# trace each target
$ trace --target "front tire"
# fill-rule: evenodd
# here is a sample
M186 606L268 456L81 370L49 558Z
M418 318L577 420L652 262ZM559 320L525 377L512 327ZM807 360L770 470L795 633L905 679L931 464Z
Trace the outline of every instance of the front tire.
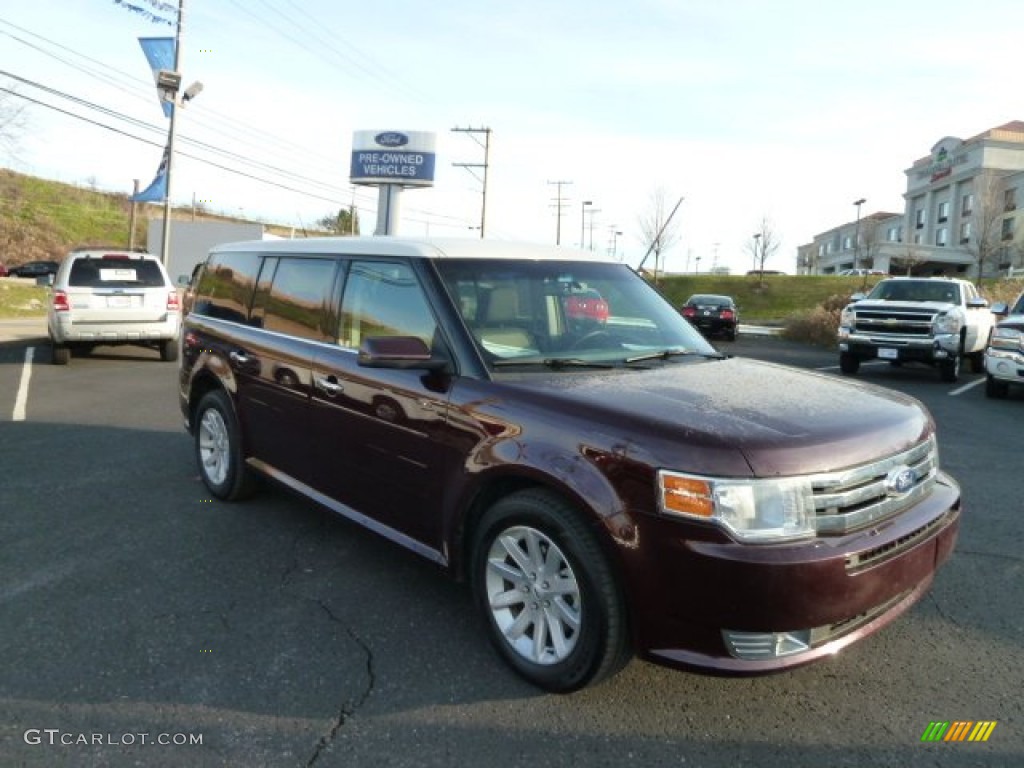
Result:
M215 390L205 394L200 400L195 412L195 453L201 478L212 494L218 498L230 501L242 499L252 494L255 489L256 477L244 460L240 429L228 396L221 390Z
M949 358L940 361L939 366L940 379L944 382L949 383L955 383L959 377L961 362L961 358L959 354L955 354Z
M998 380L991 375L986 375L986 382L985 393L988 398L999 399L1007 398L1008 394L1009 386L1007 382Z
M547 691L562 693L577 690L617 673L630 658L624 601L609 562L593 530L569 504L547 491L532 489L506 496L484 513L474 539L472 554L472 588L492 643L504 660L526 680Z
M853 375L858 372L860 365L860 359L851 353L844 352L840 354L839 363L841 372L848 375Z

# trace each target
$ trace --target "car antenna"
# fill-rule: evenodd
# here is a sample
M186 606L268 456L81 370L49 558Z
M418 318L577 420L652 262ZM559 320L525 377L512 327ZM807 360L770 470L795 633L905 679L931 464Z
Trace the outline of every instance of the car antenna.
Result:
M652 241L643 257L635 270L638 274L643 268L643 266L651 252L655 244L660 242L662 235L666 230L675 214L685 198L681 196Z

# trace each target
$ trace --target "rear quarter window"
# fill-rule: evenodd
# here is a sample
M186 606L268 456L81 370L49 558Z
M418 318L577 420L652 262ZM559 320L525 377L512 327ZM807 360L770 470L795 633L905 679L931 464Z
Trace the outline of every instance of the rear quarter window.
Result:
M192 311L197 314L235 322L246 322L260 264L260 258L257 253L247 252L225 252L212 254L200 278Z

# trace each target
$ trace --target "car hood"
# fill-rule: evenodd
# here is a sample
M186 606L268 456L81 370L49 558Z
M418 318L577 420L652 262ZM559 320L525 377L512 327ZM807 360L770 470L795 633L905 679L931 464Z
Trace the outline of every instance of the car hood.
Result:
M888 311L906 309L917 310L928 309L935 313L946 312L958 307L957 303L934 301L924 301L920 302L901 300L870 300L864 299L851 304L854 310L860 310L864 309Z
M1013 314L1005 317L997 323L997 327L1004 328L1010 328L1020 330L1024 330L1024 314Z
M581 421L575 428L591 446L658 466L701 474L765 477L831 471L860 464L910 448L934 430L931 418L917 400L889 389L780 365L739 358L713 359L694 358L661 364L650 370L620 370L596 373L516 374L501 376L502 386L529 389L519 395L547 413L551 424L564 423L566 413Z

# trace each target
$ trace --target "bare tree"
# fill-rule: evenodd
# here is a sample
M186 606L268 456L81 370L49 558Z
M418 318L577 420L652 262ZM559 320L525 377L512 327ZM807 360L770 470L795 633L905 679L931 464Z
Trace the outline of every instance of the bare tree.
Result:
M906 276L911 276L915 267L926 262L929 259L927 251L923 250L914 242L909 240L901 245L897 255L893 260L906 270Z
M28 128L28 116L26 110L26 104L20 100L16 91L8 89L0 89L0 150L9 157L15 156L19 147L20 138Z
M764 266L767 259L774 255L780 246L780 242L771 221L767 216L763 216L758 229L751 237L746 249L753 257L754 269L759 274L758 287L763 286Z
M661 254L673 247L680 239L678 219L670 218L675 209L669 210L666 190L659 187L651 193L647 210L638 217L638 224L643 240L643 245L648 253L654 253L654 282L657 283L661 261Z
M1004 241L1003 221L1006 210L1003 179L992 172L987 172L978 176L974 184L973 203L969 218L971 230L968 242L964 244L965 250L973 257L977 270L977 282L980 284L988 266L994 272L998 267L999 261L1005 256L1006 248Z

